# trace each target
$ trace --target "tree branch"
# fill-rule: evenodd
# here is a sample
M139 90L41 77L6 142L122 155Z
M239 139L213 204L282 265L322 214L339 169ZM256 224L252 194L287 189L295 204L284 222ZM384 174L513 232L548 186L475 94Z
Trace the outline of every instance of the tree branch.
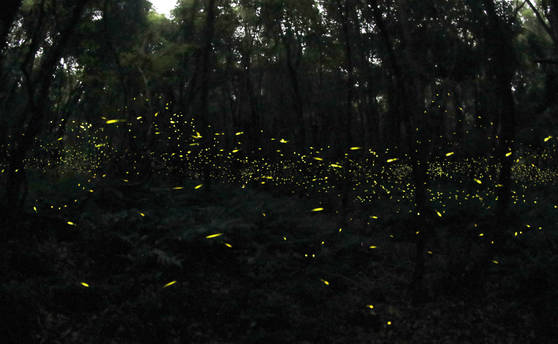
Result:
M543 27L547 33L551 38L555 45L558 45L558 43L550 27L544 20L541 14L540 13L533 4L531 0L526 0L527 3L531 8L535 14L538 20Z

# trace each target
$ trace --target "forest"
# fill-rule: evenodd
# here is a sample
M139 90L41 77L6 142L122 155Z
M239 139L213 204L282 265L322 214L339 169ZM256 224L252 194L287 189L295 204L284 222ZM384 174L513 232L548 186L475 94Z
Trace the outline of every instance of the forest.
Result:
M160 14L149 0L5 0L0 6L0 343L303 343L557 343L558 333L558 0L178 0L170 15Z

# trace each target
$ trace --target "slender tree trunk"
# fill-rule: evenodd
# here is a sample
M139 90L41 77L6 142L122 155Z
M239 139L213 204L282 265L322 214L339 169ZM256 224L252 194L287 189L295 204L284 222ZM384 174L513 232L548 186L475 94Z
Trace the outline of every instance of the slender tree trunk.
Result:
M298 148L302 150L306 144L306 128L304 114L304 106L300 89L297 68L300 62L300 51L297 51L298 58L294 62L292 55L293 53L291 45L293 40L291 31L287 35L283 35L283 40L285 47L286 62L289 80L291 84L293 95L293 104L298 124L297 129L297 135L296 140ZM297 45L297 49L301 49Z
M400 29L402 36L402 52L400 61L396 56L388 33L378 6L378 0L371 0L373 8L374 17L387 50L389 63L394 75L398 92L399 112L406 130L406 138L409 155L411 160L413 180L415 185L415 198L416 225L408 230L420 232L416 237L416 247L415 268L410 285L414 301L418 302L424 299L423 277L424 271L425 237L430 235L431 228L427 224L427 217L431 211L427 204L426 181L426 164L423 147L428 138L421 124L420 111L424 104L422 97L424 86L417 76L419 67L413 59L411 46L413 39L409 26L408 9L406 0L398 0ZM402 64L410 68L404 76L401 69Z
M409 114L405 119L409 151L411 159L415 188L415 204L417 212L417 224L415 268L411 285L414 302L422 302L425 296L423 283L425 264L424 258L426 239L433 236L432 229L427 220L432 211L427 202L427 164L425 147L428 143L428 135L423 124L424 120L420 119L424 105L424 86L417 74L420 67L415 61L416 56L410 56L417 51L412 50L411 46L414 42L411 32L408 15L409 11L407 0L399 0L399 17L404 46L402 54L406 65L413 70L408 73L409 81L404 83L410 86L406 90L406 94L401 94L404 106L403 111L409 108ZM414 125L410 124L413 119Z
M103 7L103 28L106 38L104 42L106 43L109 51L112 55L114 59L115 64L117 68L117 72L121 88L122 86L122 93L123 97L122 102L123 109L125 109L128 104L130 98L128 86L126 82L126 74L123 66L121 62L119 54L111 38L110 31L108 23L110 16L109 12L110 0L105 0ZM130 115L127 113L127 119L130 120Z
M476 278L475 288L472 292L480 293L484 292L485 278L487 271L487 262L494 253L494 251L499 249L505 239L505 230L510 221L514 221L510 215L509 210L511 195L511 169L513 158L513 143L515 124L515 104L511 88L511 82L516 66L513 45L513 37L511 32L498 15L493 0L484 0L480 3L474 0L468 0L473 15L485 23L487 53L492 60L488 69L489 75L494 80L496 97L499 101L498 114L502 119L502 129L501 138L496 157L501 164L499 183L503 186L499 188L498 201L495 212L496 221L489 233L494 240L494 244L486 248L480 256L476 258L475 268L479 277ZM507 152L512 152L511 156L506 156Z
M352 128L353 124L353 111L352 111L354 99L354 70L351 41L351 37L350 18L353 11L352 0L344 0L342 3L338 0L338 6L342 14L341 17L342 33L343 37L345 60L345 68L347 71L345 112L345 119L344 124L345 128L345 146L351 146L353 142Z
M206 5L206 18L204 34L204 45L202 53L201 64L200 82L201 86L201 109L200 128L203 138L200 144L208 147L210 142L208 126L210 122L209 115L209 104L208 100L209 90L210 65L212 53L212 49L215 26L215 0L207 0ZM206 159L204 160L203 173L204 181L206 185L206 189L209 189L210 175L210 166Z
M261 123L257 106L257 100L256 95L254 92L254 88L252 74L251 54L253 45L250 29L245 25L245 33L246 35L245 40L247 45L242 53L241 61L243 69L242 78L243 78L245 91L247 96L250 113L250 127L248 128L251 135L250 140L252 144L252 149L253 149L259 146L259 131L261 127Z
M513 46L511 33L504 25L501 18L497 14L493 0L482 0L487 14L488 29L491 34L489 38L490 48L490 54L493 59L493 72L496 82L496 93L501 102L501 109L499 113L502 128L501 135L501 143L497 152L497 157L502 166L499 178L502 186L499 191L496 213L497 217L502 221L506 218L507 213L509 209L511 196L511 176L512 156L507 157L505 153L513 152L513 142L515 134L515 104L511 88L511 80L516 66L514 58L510 58L510 52L513 52Z
M182 59L183 73L179 79L179 107L183 114L189 114L190 107L197 91L197 83L199 67L199 48L192 54L183 53ZM199 34L195 29L195 18L198 11L199 4L199 0L192 0L191 6L189 10L190 11L190 15L187 21L182 25L181 32L181 36L182 44L186 44L193 43L187 40L191 36L195 37ZM190 79L187 78L188 70L188 65L194 65L195 68Z
M376 97L374 93L370 94L370 90L368 95L369 99L367 107L368 109L368 122L369 124L367 128L369 132L369 143L371 147L375 147L376 150L381 143L380 138L380 127L381 129L380 115L378 107L378 103Z

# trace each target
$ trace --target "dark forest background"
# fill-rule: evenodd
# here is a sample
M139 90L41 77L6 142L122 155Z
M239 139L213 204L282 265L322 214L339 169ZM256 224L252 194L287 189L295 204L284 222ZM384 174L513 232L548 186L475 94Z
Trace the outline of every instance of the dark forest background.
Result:
M2 3L0 13L0 231L1 241L0 337L10 343L265 343L549 343L558 338L558 220L556 136L558 132L558 0L179 0L170 19L153 11L148 0L9 0Z

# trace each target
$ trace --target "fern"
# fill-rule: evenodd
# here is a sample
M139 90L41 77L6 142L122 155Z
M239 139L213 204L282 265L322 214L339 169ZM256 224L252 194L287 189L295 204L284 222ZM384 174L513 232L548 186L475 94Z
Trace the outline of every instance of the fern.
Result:
M154 249L151 251L151 255L156 257L158 263L162 265L164 267L175 267L182 268L182 260L171 255L166 252L159 249Z

